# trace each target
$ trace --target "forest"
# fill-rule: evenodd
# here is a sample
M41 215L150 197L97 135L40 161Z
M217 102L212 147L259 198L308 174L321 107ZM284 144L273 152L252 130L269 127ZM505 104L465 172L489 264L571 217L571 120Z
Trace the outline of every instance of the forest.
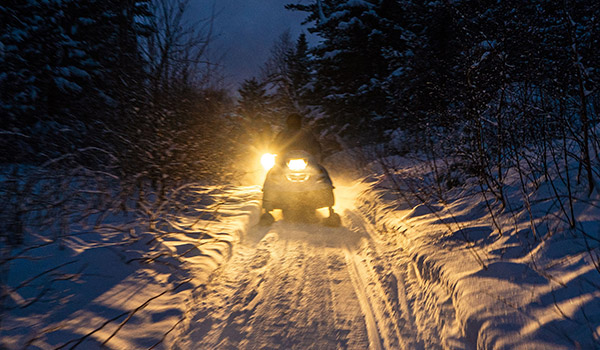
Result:
M593 0L434 0L317 0L282 3L289 11L304 12L306 33L295 37L285 31L273 45L269 57L256 75L232 89L222 84L222 64L207 54L214 36L211 19L189 20L190 0L56 0L34 1L6 0L0 4L0 281L0 316L24 305L12 305L10 288L18 289L33 281L21 281L18 287L8 287L7 276L12 262L33 246L59 244L94 227L128 235L133 226L152 229L173 209L175 197L188 185L223 186L244 184L253 171L258 145L281 128L288 113L299 112L323 144L325 159L347 152L364 164L374 162L386 178L380 185L411 205L447 203L449 190L474 185L498 234L511 230L498 217L523 210L529 228L526 235L534 242L544 242L559 231L584 239L589 257L600 272L600 230L580 221L580 205L597 206L600 174L600 132L598 114L600 107L600 2ZM408 169L395 162L397 156L420 161L421 167ZM549 205L545 217L531 209L542 200ZM43 288L26 303L36 303L47 291ZM132 225L112 224L115 217Z

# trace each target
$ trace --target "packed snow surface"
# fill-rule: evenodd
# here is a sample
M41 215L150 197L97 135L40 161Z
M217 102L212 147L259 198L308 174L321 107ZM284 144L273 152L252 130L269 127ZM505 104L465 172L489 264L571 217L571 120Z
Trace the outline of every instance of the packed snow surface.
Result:
M65 238L59 243L32 238L23 248L11 251L12 259L2 265L8 270L8 291L0 331L0 344L8 349L441 349L598 349L600 275L583 241L559 232L532 247L532 235L525 219L502 222L504 232L497 231L480 197L456 191L448 203L424 203L412 207L383 186L385 176L375 176L346 183L336 182L336 210L342 217L342 227L332 228L319 224L325 211L299 221L286 220L276 211L277 221L270 227L257 226L261 194L260 187L188 187L172 214L152 227L115 230L99 226ZM598 205L578 208L578 216L588 228L598 227ZM116 225L125 218L114 217Z

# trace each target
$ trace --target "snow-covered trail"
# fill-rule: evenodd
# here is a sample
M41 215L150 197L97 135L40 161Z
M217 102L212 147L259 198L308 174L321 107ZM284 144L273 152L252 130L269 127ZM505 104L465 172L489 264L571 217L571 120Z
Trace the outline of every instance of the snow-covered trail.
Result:
M318 224L317 217L300 223L280 220L268 228L254 226L258 221L261 193L259 187L186 185L171 195L156 225L147 228L135 217L114 215L99 227L95 219L81 224L74 233L56 242L33 234L25 248L11 252L7 295L0 333L0 349L352 349L597 349L600 330L600 281L597 259L589 254L590 239L557 230L540 243L528 229L530 221L524 208L518 217L510 213L491 219L483 198L465 188L454 189L447 204L431 203L410 206L375 177L340 186L336 181L336 211L341 214L343 227L329 228ZM600 204L590 205L587 200L579 204L578 220L591 232L597 232ZM548 203L539 201L536 211L546 216ZM502 234L494 229L494 221L502 223ZM516 184L510 191L514 197L521 189Z
M179 329L179 336L172 346L176 349L439 349L440 340L430 336L436 332L434 323L424 335L414 324L414 314L420 314L421 310L413 310L414 297L410 303L406 291L411 288L404 282L410 274L408 267L400 261L392 266L385 257L385 244L374 239L367 225L351 206L352 191L348 188L339 188L336 194L345 227L330 228L311 222L296 222L278 221L269 228L257 227L250 228L234 248L230 257L207 287L192 299L187 320ZM397 246L393 255L398 256Z
M253 230L246 241L237 250L224 268L222 273L209 288L197 307L193 310L194 316L189 325L190 331L188 341L205 349L270 348L326 349L345 348L366 348L369 340L359 301L345 261L345 249L341 240L333 235L342 233L323 229L315 225L297 225L285 223L276 223L269 231ZM346 238L350 241L356 241L358 236L354 234Z

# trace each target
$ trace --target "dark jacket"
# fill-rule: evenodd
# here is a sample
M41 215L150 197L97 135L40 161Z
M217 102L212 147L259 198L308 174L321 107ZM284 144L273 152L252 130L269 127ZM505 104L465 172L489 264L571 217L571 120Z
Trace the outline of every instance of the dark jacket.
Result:
M313 155L319 162L321 159L321 147L318 141L310 131L303 129L295 130L283 129L275 138L272 144L272 148L280 155L292 150L303 150Z

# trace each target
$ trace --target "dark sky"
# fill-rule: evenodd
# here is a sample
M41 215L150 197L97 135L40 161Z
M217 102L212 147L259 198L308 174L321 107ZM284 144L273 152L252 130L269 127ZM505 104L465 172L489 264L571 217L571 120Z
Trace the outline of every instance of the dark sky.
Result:
M235 89L243 80L259 74L261 66L269 56L270 50L276 40L285 30L289 29L293 38L306 29L300 25L307 13L287 10L283 7L294 0L192 0L190 14L196 14L202 19L211 13L211 9L213 2L217 13L214 24L214 38L212 48L212 57L224 55L221 60L228 87Z

